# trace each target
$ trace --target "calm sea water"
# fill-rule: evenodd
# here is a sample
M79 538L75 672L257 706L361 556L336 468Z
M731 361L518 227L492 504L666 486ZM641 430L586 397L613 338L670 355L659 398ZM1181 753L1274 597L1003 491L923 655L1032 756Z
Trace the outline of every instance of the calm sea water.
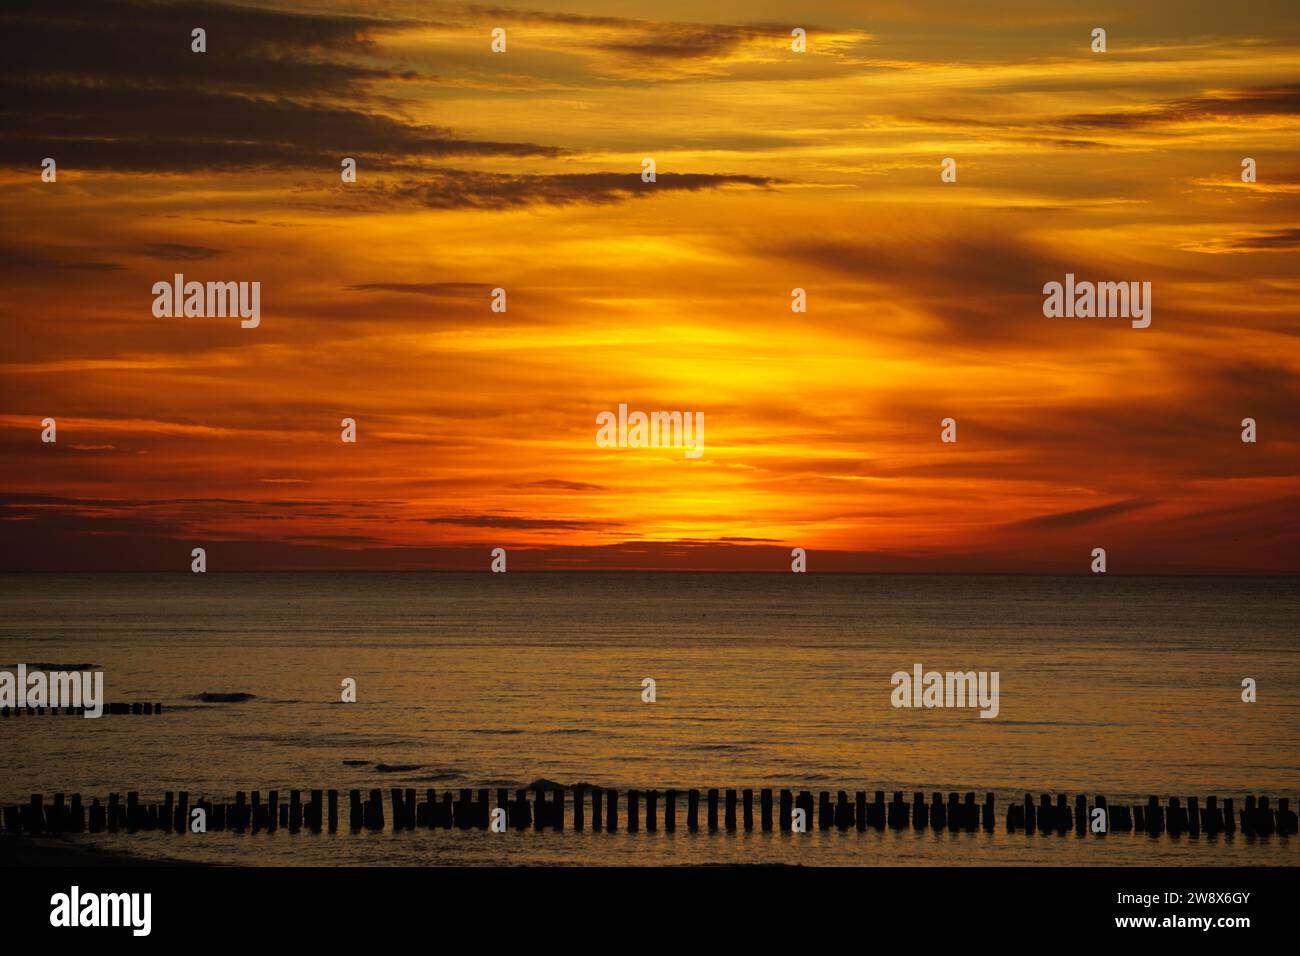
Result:
M0 800L19 801L33 791L97 794L134 789L153 799L169 788L223 799L238 789L522 787L539 778L626 788L788 787L794 789L997 792L998 833L627 834L450 832L84 837L100 845L154 855L261 864L596 863L780 862L814 864L1110 863L1295 864L1299 841L1109 835L1105 840L1002 833L1006 802L1026 792L1104 793L1111 802L1180 795L1265 793L1300 800L1300 582L1294 579L1042 578L975 576L592 574L0 575L0 664L92 662L104 670L109 700L164 702L163 716L0 720ZM927 669L1000 671L1000 716L981 720L975 710L894 709L889 677L919 662ZM253 694L241 703L202 703L203 692ZM357 680L358 703L338 702L344 677ZM1242 678L1258 680L1258 703L1240 701ZM657 680L657 703L640 700L645 676ZM382 773L378 764L416 769Z

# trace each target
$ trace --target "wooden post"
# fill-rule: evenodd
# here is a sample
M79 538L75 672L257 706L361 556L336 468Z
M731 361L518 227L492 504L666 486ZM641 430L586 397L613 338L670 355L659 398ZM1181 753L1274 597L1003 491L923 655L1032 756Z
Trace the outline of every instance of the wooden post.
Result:
M607 818L606 823L608 832L616 832L618 823L618 799L619 795L616 788L611 788L606 791L607 801Z
M688 793L687 826L689 831L693 833L698 831L699 790L692 788Z
M930 827L937 832L944 830L947 826L947 814L941 793L933 792L930 806Z
M792 818L793 796L792 792L788 789L782 789L780 793L779 814L779 827L781 832L791 832L792 828Z
M573 826L576 832L583 832L585 829L585 817L584 788L580 785L573 786L574 814Z
M1273 812L1270 806L1270 798L1266 795L1261 795L1257 804L1256 819L1256 833L1265 836L1270 836L1275 833L1276 827Z
M763 832L771 832L773 825L773 792L771 788L763 788L760 793L760 824Z
M1291 810L1289 797L1280 797L1278 802L1277 817L1277 832L1279 836L1290 836L1297 834L1297 824L1300 823L1295 812Z
M912 828L916 830L923 830L927 827L928 819L928 808L925 799L924 793L920 791L914 792L911 807L911 820Z
M665 800L665 830L668 832L675 832L676 826L676 814L677 790L673 789L669 789L666 793Z
M854 814L856 831L863 832L867 827L867 804L865 791L856 791L855 796L855 809Z
M1188 831L1191 836L1199 836L1201 827L1200 813L1198 796L1190 796L1187 801L1186 820Z
M834 810L834 826L841 831L848 829L853 826L854 818L853 806L849 801L847 792L842 790L837 792Z
M753 803L753 789L746 788L742 792L742 802L743 824L746 832L751 832L754 826Z
M600 832L602 828L602 788L598 787L592 787L592 828L593 832Z
M640 827L639 816L639 811L640 797L639 790L630 788L627 794L628 809L627 832L638 832Z
M331 834L337 832L338 826L338 793L337 789L330 789L328 792L328 830Z
M1229 797L1224 799L1223 816L1224 832L1230 834L1234 833L1236 829L1236 823L1233 798Z
M868 808L868 818L871 826L878 830L882 830L886 824L886 808L883 790L878 790L874 792L874 801Z
M652 789L645 793L646 809L646 828L649 833L657 832L658 826L657 812L658 792Z
M1033 834L1036 829L1036 812L1032 797L1029 793L1026 793L1024 799L1024 826L1026 834Z
M737 791L734 789L727 789L725 795L725 816L724 821L727 832L734 832L737 828Z
M718 814L719 792L718 788L712 788L708 790L707 799L707 823L709 832L715 832L718 828Z
M1146 812L1147 832L1152 835L1157 835L1163 832L1165 828L1164 821L1164 814L1156 796L1150 795L1148 801Z
M350 789L350 795L349 818L350 830L353 832L360 832L364 822L360 793L359 789Z
M819 830L828 830L832 828L833 824L833 813L829 791L820 791L818 798L817 826Z

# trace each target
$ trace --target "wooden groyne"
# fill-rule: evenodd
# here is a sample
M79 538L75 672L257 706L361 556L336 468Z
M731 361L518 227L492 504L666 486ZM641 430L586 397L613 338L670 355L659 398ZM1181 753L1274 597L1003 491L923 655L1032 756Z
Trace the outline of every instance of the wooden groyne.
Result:
M624 819L626 832L678 831L679 821L687 832L868 830L996 831L996 797L991 791L978 803L975 793L914 793L909 803L899 791L886 803L885 792L877 790L869 802L866 791L825 791L759 790L704 790L704 814L701 820L701 790L617 790L585 785L565 789L552 786L496 790L463 788L456 792L399 788L348 791L345 813L350 832L429 829L487 830L495 820L509 830L616 832ZM82 794L32 794L27 804L0 807L0 833L189 832L200 816L206 831L265 832L337 832L340 826L340 790L282 791L238 791L230 802L213 802L201 796L191 802L188 791L166 791L161 802L142 803L136 791L83 801ZM1209 835L1288 836L1297 833L1297 816L1286 797L1273 804L1268 796L1246 796L1239 810L1232 799L1170 797L1163 806L1154 794L1145 804L1109 804L1104 796L1041 795L1037 801L1029 794L1006 807L1005 833L1103 835L1108 832L1145 833L1151 836Z
M83 716L90 708L83 706L13 706L5 705L0 707L0 718L31 716ZM157 715L163 712L163 703L140 702L124 703L123 702L103 704L102 715Z

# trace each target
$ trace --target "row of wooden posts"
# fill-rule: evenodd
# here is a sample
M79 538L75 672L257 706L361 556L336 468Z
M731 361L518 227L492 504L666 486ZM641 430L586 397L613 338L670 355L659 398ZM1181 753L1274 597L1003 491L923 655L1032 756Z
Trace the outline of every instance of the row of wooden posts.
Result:
M0 707L0 718L35 716L84 715L89 708L82 706L13 706L5 705ZM116 714L151 715L161 714L164 706L160 703L138 702L127 703L119 702L104 704L102 714Z
M807 829L906 830L995 831L995 795L989 792L979 805L974 794L934 793L930 802L918 791L909 805L897 791L889 804L880 790L869 803L866 792L821 792L816 802L811 791L761 789L756 803L753 790L627 790L625 830L636 833L643 825L650 833L659 830L661 798L663 830L676 831L679 802L684 797L687 830L699 831L702 796L707 830L754 830L756 818L762 831L796 832L796 810ZM233 803L214 803L201 797L191 807L188 793L167 791L161 803L143 804L134 790L122 801L115 792L102 804L97 797L87 806L78 792L68 800L59 792L47 803L42 794L32 794L27 805L9 805L0 812L0 830L12 833L192 831L192 808L201 808L206 831L337 831L339 824L339 790L307 790L290 790L287 803L272 789L264 802L259 791L236 793ZM1108 805L1105 796L1075 796L1073 812L1065 795L1042 794L1037 806L1029 793L1022 802L1008 806L1005 831L1032 833L1144 832L1151 835L1242 833L1247 836L1289 835L1297 833L1297 816L1286 797L1273 808L1268 797L1247 796L1238 815L1232 798L1207 797L1203 808L1196 797L1170 799L1165 807L1152 795L1146 805ZM390 789L391 829L488 829L492 816L488 789L460 789L458 797L428 789L420 801L414 788ZM496 806L505 810L504 825L515 830L564 830L566 822L566 790L541 786L530 789L497 789ZM616 832L620 823L620 791L592 786L572 787L572 829ZM348 821L351 831L386 829L384 791L371 789L366 798L356 788L349 792ZM1092 828L1096 808L1106 810L1104 831Z

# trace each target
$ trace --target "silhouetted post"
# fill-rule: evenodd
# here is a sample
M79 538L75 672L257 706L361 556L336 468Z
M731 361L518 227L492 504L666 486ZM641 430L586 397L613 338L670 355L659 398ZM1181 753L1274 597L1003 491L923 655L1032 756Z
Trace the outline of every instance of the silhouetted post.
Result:
M1190 796L1188 799L1186 813L1186 820L1188 831L1191 836L1199 836L1200 832L1200 821L1199 802L1197 796Z
M1297 814L1290 809L1290 802L1288 797L1281 797L1278 802L1277 819L1277 832L1279 836L1288 836L1297 834Z
M252 804L250 810L252 817L252 831L259 835L261 831L270 829L266 820L266 810L265 806L261 805L261 791L256 790L252 792Z
M350 799L349 810L349 817L350 831L355 832L360 831L364 823L360 793L359 789L351 789L349 795Z
M381 789L371 789L366 808L366 824L368 829L383 831L385 825L384 816L383 797Z
M855 791L855 810L854 814L856 831L863 832L866 830L868 823L868 815L866 795L866 791Z
M328 792L328 830L331 834L337 832L338 826L338 793L337 789L330 789Z
M1145 807L1142 805L1135 805L1133 808L1135 819L1135 829L1139 832L1146 832L1147 827L1146 822Z
M1153 836L1164 832L1165 827L1163 809L1160 807L1157 796L1151 795L1148 799L1146 811L1147 832Z
M1055 814L1050 795L1043 792L1040 796L1038 812L1038 826L1040 834L1046 834L1057 828L1056 814Z
M1082 794L1078 794L1075 799L1074 822L1074 827L1076 835L1084 835L1086 831L1087 815L1087 800L1086 796Z
M658 828L658 816L657 812L658 792L652 789L645 793L646 809L646 828L649 833L657 832Z
M834 822L837 829L846 830L852 826L854 818L853 806L849 801L847 791L838 790L834 814Z
M718 828L718 814L719 792L718 788L710 788L707 794L707 824L709 832L715 832Z
M638 832L640 827L639 812L639 790L630 788L627 794L627 801L628 807L627 818L627 832Z
M743 824L746 832L752 832L754 823L753 808L753 789L744 789L742 792L742 804Z
M1069 830L1071 822L1071 816L1067 801L1066 794L1058 794L1056 804L1056 826L1058 833L1063 835Z
M888 808L888 824L891 830L906 829L908 823L908 809L901 791L895 791Z
M665 803L665 830L668 832L675 832L676 826L676 815L677 793L676 789L670 789L666 792Z
M1269 836L1275 833L1276 827L1273 812L1270 806L1270 798L1266 795L1261 795L1257 807L1257 817L1256 832L1264 836Z
M1223 816L1224 814L1224 833L1233 834L1237 828L1234 807L1234 799L1230 797L1224 799Z
M737 791L734 789L727 789L725 795L725 810L724 823L725 827L728 832L734 832L737 828Z
M300 790L292 789L290 793L289 814L289 829L291 833L296 833L300 830L302 823L302 813L301 794ZM394 787L393 794L393 810L394 829L400 828L403 817L402 812L402 806L398 790Z
M130 791L127 795L126 811L127 815L127 833L134 833L138 831L140 824L140 814L138 796L138 792ZM41 803L42 795L33 795L33 807L38 827L42 822ZM1253 797L1248 799L1248 807L1253 808Z
M917 791L913 795L913 800L911 806L911 823L914 830L923 830L927 827L928 819L928 809L923 792Z
M1031 794L1026 793L1024 800L1024 826L1026 834L1033 834L1036 829L1036 811Z
M763 832L771 832L773 825L773 792L771 788L763 788L760 792L760 825Z
M618 792L616 788L612 788L606 791L607 799L607 818L606 823L608 832L616 832L618 821Z
M792 829L792 818L793 796L792 792L787 789L782 789L780 794L779 813L779 827L782 832L790 832Z
M877 789L874 793L874 801L867 807L868 821L871 827L881 831L886 825L886 805L883 791Z
M573 787L574 811L574 819L573 824L575 832L583 832L585 829L585 817L584 788L578 784Z
M817 826L819 830L828 830L832 828L833 824L833 814L829 791L820 791L818 800Z
M947 825L947 814L941 793L933 792L930 807L930 826L937 832L946 829Z
M600 832L602 829L603 789L597 786L592 788L592 828L593 832Z

